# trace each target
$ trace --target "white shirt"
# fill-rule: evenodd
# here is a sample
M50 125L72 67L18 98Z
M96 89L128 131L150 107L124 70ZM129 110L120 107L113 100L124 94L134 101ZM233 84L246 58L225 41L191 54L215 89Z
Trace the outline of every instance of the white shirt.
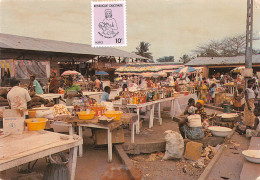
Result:
M255 97L255 92L250 88L245 89L247 90L248 95L248 99L254 99Z
M201 116L198 114L193 114L195 115L190 115L186 118L188 118L188 123L189 127L202 127L201 122Z
M11 107L11 109L27 109L27 101L28 103L31 99L31 98L27 90L23 88L16 86L15 86L8 92L7 97L9 104Z

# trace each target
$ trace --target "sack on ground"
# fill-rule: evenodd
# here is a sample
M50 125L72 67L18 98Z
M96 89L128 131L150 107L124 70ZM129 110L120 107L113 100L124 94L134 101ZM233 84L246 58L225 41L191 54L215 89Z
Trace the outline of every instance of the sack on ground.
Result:
M184 150L184 142L182 137L180 133L170 130L166 131L165 130L166 136L165 135L166 144L166 150L165 154L163 158L164 160L173 159L178 159L182 158Z

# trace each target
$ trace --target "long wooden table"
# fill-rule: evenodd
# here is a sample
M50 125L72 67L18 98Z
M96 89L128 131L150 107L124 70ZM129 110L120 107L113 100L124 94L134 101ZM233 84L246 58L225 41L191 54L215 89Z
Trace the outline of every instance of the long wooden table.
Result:
M160 125L162 124L161 111L161 103L169 101L171 101L171 113L169 114L173 115L174 101L175 98L174 97L170 97L170 98L161 99L154 101L144 103L140 104L127 104L126 107L128 108L132 108L136 109L138 118L137 116L136 129L136 133L139 134L140 132L140 126L139 128L140 120L140 116L141 118L140 112L140 108L146 107L150 106L151 107L149 119L149 128L152 128L153 126L153 121L155 117L154 115L155 111L155 105L158 104L158 118ZM118 107L123 106L120 104L114 103L114 107Z
M70 174L70 179L73 180L75 176L75 172L77 159L77 152L78 146L82 145L84 141L80 137L77 139L73 139L74 136L64 135L57 133L46 131L42 133L35 131L26 131L20 135L10 135L1 139L0 140L0 171L3 171L13 167L39 159L49 155L63 151L69 149L70 151L69 158L69 162L68 166ZM66 136L70 139L66 140L63 140L59 137Z
M134 113L123 113L120 120L118 121L114 121L108 124L104 124L100 123L99 124L98 117L94 117L94 119L90 120L81 120L77 117L63 118L62 116L54 118L55 121L61 121L72 124L69 127L70 130L69 131L70 134L74 134L73 133L72 125L76 126L78 126L79 130L79 135L83 140L83 134L82 127L96 128L103 129L107 130L108 136L108 162L112 162L112 134L111 132L115 129L119 127L124 124L131 124L131 142L134 143L134 138L135 126L134 126L137 121L138 116ZM82 157L83 155L83 145L80 145L79 148L79 156Z

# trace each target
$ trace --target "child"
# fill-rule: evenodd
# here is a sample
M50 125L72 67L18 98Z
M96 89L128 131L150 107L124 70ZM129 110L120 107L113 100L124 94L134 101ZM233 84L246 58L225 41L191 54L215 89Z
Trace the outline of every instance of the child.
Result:
M209 103L213 103L214 102L215 94L215 83L214 83L210 86L208 96L208 101Z

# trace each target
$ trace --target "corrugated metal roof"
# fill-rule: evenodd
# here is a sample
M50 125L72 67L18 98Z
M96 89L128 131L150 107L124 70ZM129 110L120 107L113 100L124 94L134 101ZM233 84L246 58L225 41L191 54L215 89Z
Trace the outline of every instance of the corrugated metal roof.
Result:
M232 65L245 64L245 56L238 56L234 57L200 57L196 58L185 64L185 66L197 66L214 65ZM260 55L253 55L252 59L252 63L255 64L260 64Z
M0 48L7 49L33 50L35 51L56 52L63 53L82 54L86 54L104 56L126 57L144 59L148 59L138 55L114 48L92 48L91 45L68 42L59 41L43 39L27 37L20 36L0 33Z

